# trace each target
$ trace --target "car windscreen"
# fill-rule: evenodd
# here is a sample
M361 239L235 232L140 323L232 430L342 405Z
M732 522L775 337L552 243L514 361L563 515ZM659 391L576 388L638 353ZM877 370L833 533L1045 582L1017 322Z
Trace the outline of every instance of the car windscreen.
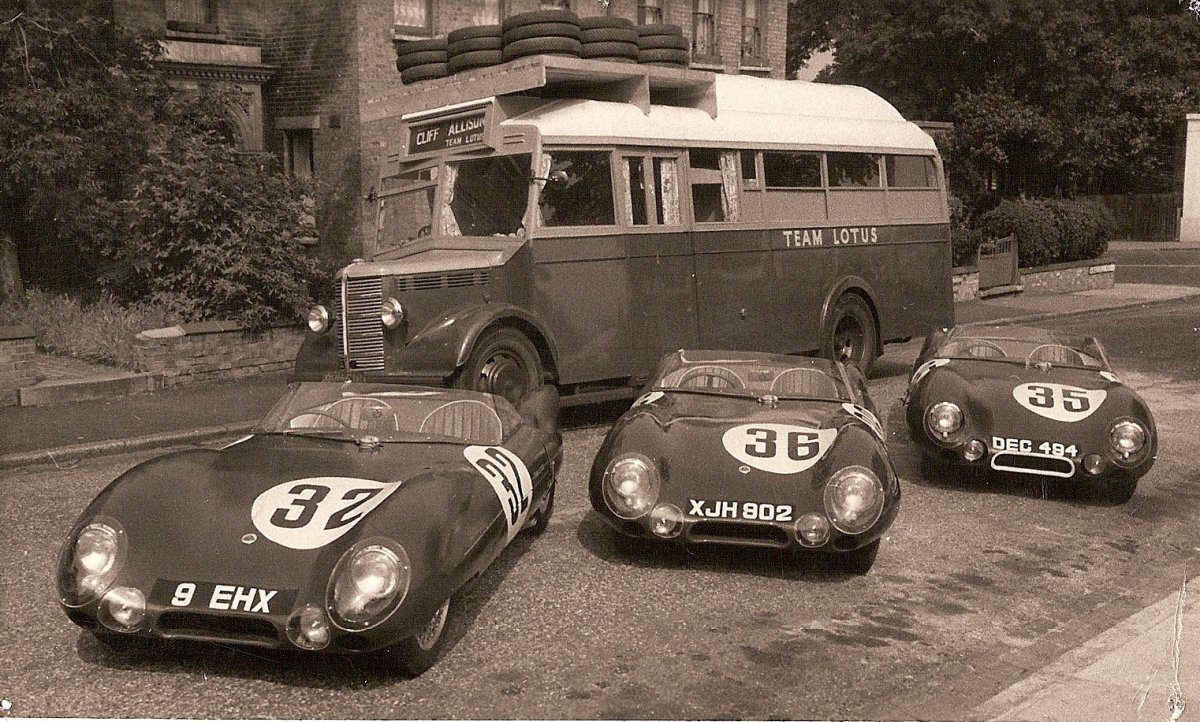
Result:
M758 397L768 395L785 398L849 400L850 396L841 380L828 362L817 359L796 358L779 361L708 358L689 359L685 356L678 355L664 364L652 385L655 389Z
M940 347L935 355L940 358L983 360L1024 364L1048 364L1055 367L1069 367L1101 370L1106 368L1103 352L1094 340L1080 337L1060 338L1015 338L998 336L977 336L953 338Z
M370 436L382 441L452 441L462 443L491 445L500 444L517 422L516 412L505 400L489 395L434 389L402 389L392 386L329 382L295 383L255 428L255 433L273 433L357 440Z

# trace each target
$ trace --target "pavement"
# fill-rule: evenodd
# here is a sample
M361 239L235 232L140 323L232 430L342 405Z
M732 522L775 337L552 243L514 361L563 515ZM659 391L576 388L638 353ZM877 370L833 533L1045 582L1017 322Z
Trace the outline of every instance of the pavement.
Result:
M38 353L39 390L29 390L37 405L0 407L0 479L4 469L40 463L68 464L97 455L212 441L245 433L276 402L286 385L286 374L280 373L148 391L142 386L114 386L112 381L121 371ZM1200 717L1200 585L1199 576L1181 586L1179 592L1162 599L1074 649L974 709L967 719L1006 720L1090 720L1119 722L1185 719L1182 705L1192 699L1193 716ZM1119 282L1114 288L1048 296L1003 296L954 304L957 324L1034 324L1053 318L1200 298L1200 287ZM88 398L92 393L115 396Z

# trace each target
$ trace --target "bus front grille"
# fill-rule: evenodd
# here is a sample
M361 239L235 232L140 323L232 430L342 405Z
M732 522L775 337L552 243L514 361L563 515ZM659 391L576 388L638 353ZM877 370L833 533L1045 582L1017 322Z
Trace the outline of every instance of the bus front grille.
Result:
M364 277L360 278L347 278L344 283L343 300L344 368L351 370L384 370L384 350L383 329L380 317L382 301L382 277Z
M445 288L458 288L485 285L490 281L490 269L472 269L439 273L430 273L399 276L394 279L397 292L438 289Z

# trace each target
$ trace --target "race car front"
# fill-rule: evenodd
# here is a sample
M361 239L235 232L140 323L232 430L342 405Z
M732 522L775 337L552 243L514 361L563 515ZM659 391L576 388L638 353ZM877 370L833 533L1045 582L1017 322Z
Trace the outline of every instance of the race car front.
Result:
M483 571L522 528L544 529L550 510L557 434L536 429L502 400L476 393L317 383L295 385L252 436L221 450L196 449L169 454L134 467L105 488L81 515L65 541L59 560L56 585L66 616L111 645L137 638L183 639L325 653L388 652L401 669L417 675L433 664L439 654L453 594L464 582ZM492 420L454 437L439 422L446 412Z
M689 545L728 545L828 552L847 569L864 574L874 562L881 538L899 510L900 486L858 370L823 360L749 353L680 351L664 360L645 394L614 424L593 464L590 477L591 505L608 524L627 537Z
M937 465L956 465L1096 485L1117 502L1129 500L1139 480L1153 465L1158 448L1154 419L1145 401L1112 373L1100 343L1091 337L1064 336L1040 329L1010 327L967 331L957 329L932 334L915 365L906 399L906 419L910 434L925 458L927 471L936 471Z

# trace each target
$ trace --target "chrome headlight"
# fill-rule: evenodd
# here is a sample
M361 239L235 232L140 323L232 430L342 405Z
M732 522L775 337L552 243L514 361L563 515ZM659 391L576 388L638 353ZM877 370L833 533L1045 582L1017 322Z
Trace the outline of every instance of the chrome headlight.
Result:
M133 587L121 586L113 589L104 595L97 615L100 622L105 626L115 631L126 633L135 631L142 626L145 617L146 607L145 595L139 590Z
M378 538L361 541L344 553L334 570L331 580L330 608L335 625L349 631L359 631L371 628L384 620L406 596L411 576L409 558L403 547L393 541Z
M100 598L115 580L124 562L126 549L126 538L123 528L114 519L104 518L94 520L85 526L68 542L59 565L59 589L61 602L68 607L79 607Z
M1131 419L1126 419L1115 422L1110 431L1110 446L1123 461L1140 452L1144 446L1148 435L1146 430L1142 425Z
M824 500L826 512L833 526L840 531L847 534L859 534L870 528L880 518L884 504L884 489L878 477L869 468L855 465L842 468L829 479L825 487Z
M609 507L616 516L625 519L635 519L645 515L651 509L658 497L661 481L657 466L648 458L640 454L633 453L623 455L610 462L605 472L603 480L604 497Z
M381 304L381 320L384 326L390 329L396 328L404 321L405 311L400 302L396 298L389 297Z
M961 429L963 424L963 415L961 409L955 404L951 402L940 402L930 407L926 413L926 422L929 429L935 436L944 439Z
M309 309L307 316L307 324L311 331L315 333L323 333L329 329L331 318L327 309L321 305L315 305Z

